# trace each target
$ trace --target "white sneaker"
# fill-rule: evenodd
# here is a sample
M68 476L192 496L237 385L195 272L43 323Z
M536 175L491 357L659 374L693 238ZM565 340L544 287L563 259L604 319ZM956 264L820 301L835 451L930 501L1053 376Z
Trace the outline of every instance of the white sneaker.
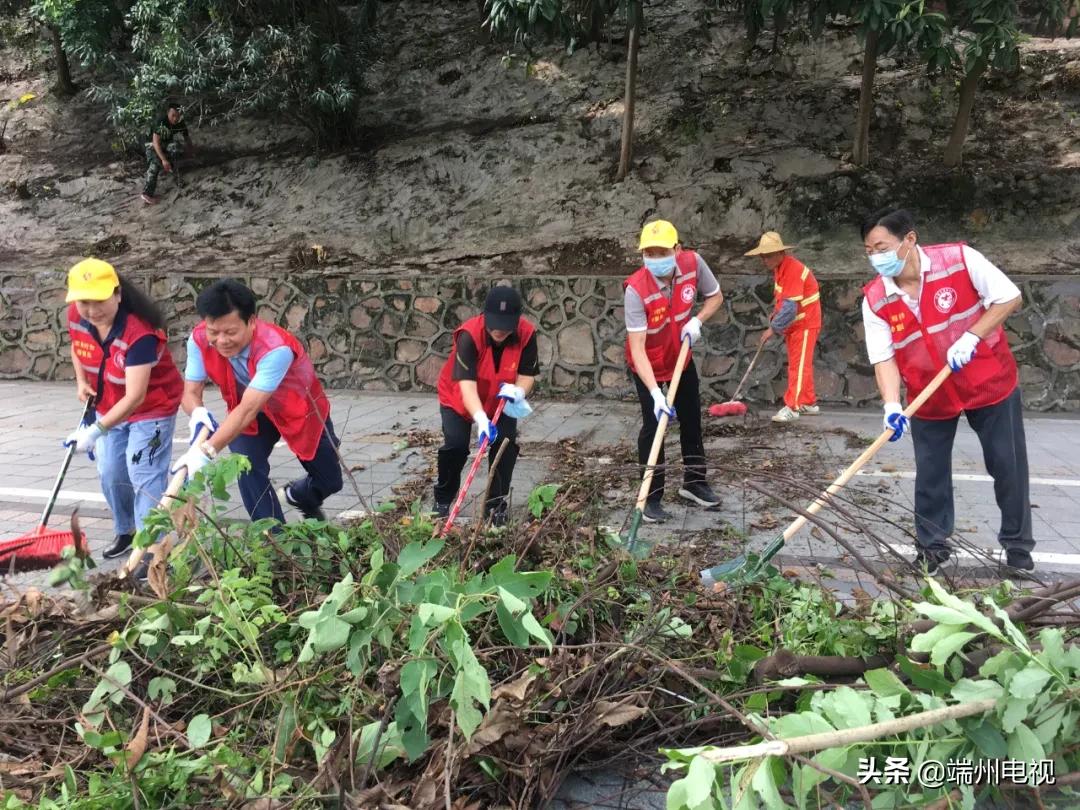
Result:
M783 423L797 421L799 418L799 413L785 405L772 418L772 422Z
M820 410L819 406L815 404L816 405L803 405L798 408L798 412L802 415L820 415Z

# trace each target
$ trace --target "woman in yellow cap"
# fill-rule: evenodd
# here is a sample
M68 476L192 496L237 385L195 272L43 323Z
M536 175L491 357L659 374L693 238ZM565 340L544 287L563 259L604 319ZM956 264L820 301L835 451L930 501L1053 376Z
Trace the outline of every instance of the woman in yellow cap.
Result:
M69 334L79 401L95 396L96 421L75 431L63 442L96 459L103 493L113 515L115 542L103 552L107 559L125 554L149 510L158 503L166 487L177 412L184 384L168 350L161 311L149 298L102 260L89 258L74 265L69 272L67 293Z

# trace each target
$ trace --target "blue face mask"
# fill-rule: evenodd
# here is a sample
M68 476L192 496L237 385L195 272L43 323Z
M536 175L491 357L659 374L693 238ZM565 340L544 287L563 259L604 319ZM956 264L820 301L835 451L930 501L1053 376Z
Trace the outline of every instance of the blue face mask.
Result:
M655 277L661 278L669 276L674 270L676 266L676 260L674 255L656 258L643 257L644 264Z
M897 276L902 272L906 260L899 257L896 250L892 250L882 253L872 254L868 257L871 265L876 272L883 277L892 278Z

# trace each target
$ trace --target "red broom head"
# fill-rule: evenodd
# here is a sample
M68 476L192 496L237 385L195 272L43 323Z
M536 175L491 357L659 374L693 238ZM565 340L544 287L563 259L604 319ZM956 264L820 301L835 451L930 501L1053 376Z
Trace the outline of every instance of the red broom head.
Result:
M743 415L747 413L747 407L744 403L735 401L713 404L709 409L709 414L716 417L735 416Z
M71 531L56 531L39 528L18 538L0 542L0 571L5 573L12 569L12 560L14 560L13 570L17 572L52 568L60 562L63 549L67 546L74 545L82 552L86 552L84 536L80 536L77 540Z

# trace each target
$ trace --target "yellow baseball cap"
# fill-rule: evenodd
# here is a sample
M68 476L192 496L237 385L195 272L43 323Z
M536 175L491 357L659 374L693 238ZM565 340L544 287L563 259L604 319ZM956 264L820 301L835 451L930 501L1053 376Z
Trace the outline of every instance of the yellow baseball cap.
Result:
M674 248L679 241L676 229L669 221L658 220L646 224L642 231L639 244L639 251L649 247Z
M66 302L81 301L103 301L112 296L120 283L116 272L111 264L96 258L87 258L74 265L69 271Z
M764 233L761 237L757 246L743 255L748 256L754 256L779 252L786 250L795 248L795 245L786 245L780 235L780 234L774 231L770 231Z

